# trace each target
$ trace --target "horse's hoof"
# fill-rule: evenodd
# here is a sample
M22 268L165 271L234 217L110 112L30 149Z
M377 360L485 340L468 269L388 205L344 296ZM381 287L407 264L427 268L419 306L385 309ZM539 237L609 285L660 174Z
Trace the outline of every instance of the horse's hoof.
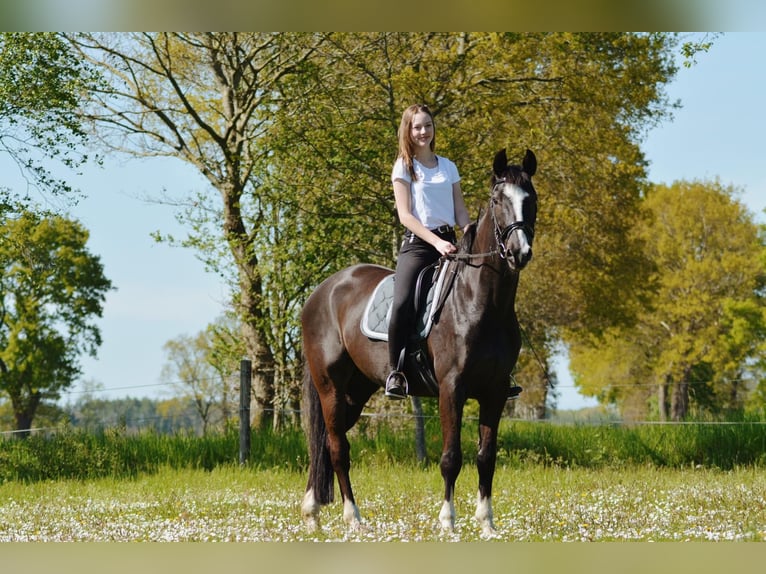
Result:
M309 534L315 533L319 528L319 521L314 517L304 517L304 523L306 530Z
M316 501L313 490L309 489L305 494L301 506L301 512L304 523L308 532L313 533L319 528L319 514L320 506Z
M441 527L444 532L450 533L454 533L454 523L455 515L454 504L450 501L445 500L439 514L439 520Z
M482 497L481 492L477 492L477 504L475 514L475 518L482 529L481 537L486 539L496 537L497 533L494 527L491 500L489 497Z
M362 523L359 511L356 505L352 502L348 500L345 500L343 510L343 520L348 526L350 530L357 532L362 529Z
M355 533L367 533L371 531L372 527L366 523L361 521L355 521L349 525L349 530Z

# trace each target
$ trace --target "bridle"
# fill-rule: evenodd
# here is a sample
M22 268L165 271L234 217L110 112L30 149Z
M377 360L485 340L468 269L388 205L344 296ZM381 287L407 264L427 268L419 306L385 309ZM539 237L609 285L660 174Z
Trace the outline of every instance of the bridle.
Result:
M489 201L489 211L491 215L493 224L496 246L491 250L487 252L471 254L465 253L450 254L444 257L455 260L471 260L489 257L499 255L501 259L508 260L510 250L505 245L508 239L513 232L519 230L523 231L526 235L530 244L531 244L534 238L534 227L521 220L517 220L502 228L497 219L494 208L499 203L494 197L497 187L508 182L504 179L494 183L492 194Z
M531 244L534 238L534 228L521 220L514 221L502 229L498 222L493 208L497 203L492 197L490 200L490 210L493 222L495 239L497 244L497 252L501 258L507 260L509 251L505 246L508 239L513 232L519 230L523 231L526 235L530 244Z

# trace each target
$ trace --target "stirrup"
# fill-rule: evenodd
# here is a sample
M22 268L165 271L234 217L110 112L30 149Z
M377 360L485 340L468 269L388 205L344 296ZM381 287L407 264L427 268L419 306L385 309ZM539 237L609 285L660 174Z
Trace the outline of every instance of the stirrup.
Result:
M523 389L522 387L514 384L509 389L507 400L516 400L519 396Z
M390 373L386 380L385 387L385 396L390 399L400 400L406 398L407 394L407 388L408 384L405 375L400 371L395 370ZM402 386L397 379L401 379Z

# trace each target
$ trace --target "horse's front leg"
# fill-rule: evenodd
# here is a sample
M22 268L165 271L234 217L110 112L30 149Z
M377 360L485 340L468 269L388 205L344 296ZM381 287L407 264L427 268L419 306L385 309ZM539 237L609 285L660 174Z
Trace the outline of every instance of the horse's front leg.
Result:
M479 486L475 516L482 530L482 537L492 537L496 535L493 519L491 498L493 481L496 465L497 442L498 428L503 408L497 408L497 403L502 404L504 397L500 397L497 401L492 401L488 404L483 402L480 406L479 447L477 458L477 467L479 478Z
M443 444L440 467L444 483L444 498L439 515L439 520L443 530L451 533L454 529L455 514L454 501L454 490L456 481L462 466L461 431L463 408L463 401L458 399L453 390L448 390L445 385L440 392L439 405Z

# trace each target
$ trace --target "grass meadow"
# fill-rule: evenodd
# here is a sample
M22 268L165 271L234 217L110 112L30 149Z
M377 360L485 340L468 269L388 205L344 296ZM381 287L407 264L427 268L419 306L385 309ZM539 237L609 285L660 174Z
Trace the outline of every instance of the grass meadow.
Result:
M442 483L438 467L439 437L435 423L427 424L428 462L414 460L411 431L367 426L352 434L352 482L366 528L350 533L342 522L340 499L321 510L322 528L310 535L302 526L299 507L306 480L306 446L300 429L253 433L250 464L239 466L236 433L206 436L128 435L117 430L90 434L71 432L0 442L0 541L187 541L324 542L328 541L421 542L481 540L473 516L477 486L476 467L466 463L456 485L457 527L452 535L439 531L437 516L441 502ZM557 425L506 421L502 429L493 500L497 540L521 542L616 541L766 541L766 447L763 426L753 421L734 425L620 426ZM474 430L467 422L464 447L467 462L475 457Z

